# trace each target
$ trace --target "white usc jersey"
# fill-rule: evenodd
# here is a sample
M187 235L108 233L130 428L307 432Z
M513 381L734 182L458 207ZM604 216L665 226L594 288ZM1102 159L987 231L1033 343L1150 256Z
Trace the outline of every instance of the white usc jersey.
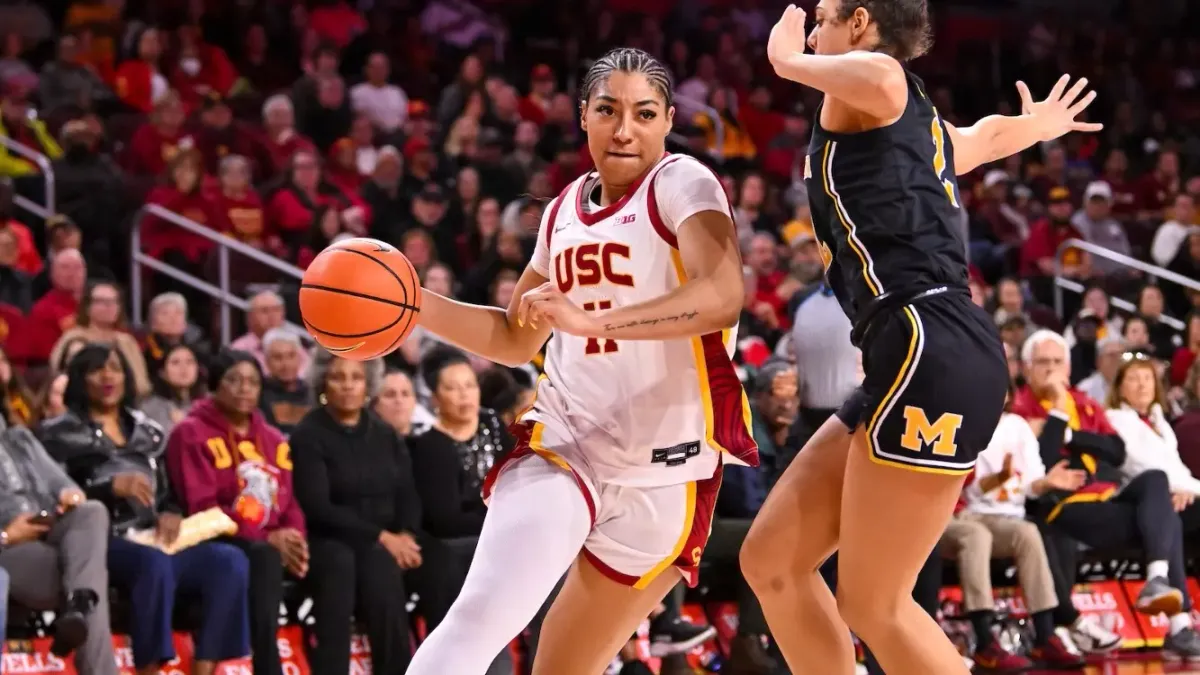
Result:
M628 341L577 337L554 331L546 352L545 375L538 381L534 406L519 419L551 426L558 438L575 438L574 448L546 448L566 455L570 461L584 461L600 481L635 487L658 486L711 478L719 465L721 451L730 453L724 461L757 465L757 448L751 435L749 405L731 361L737 328L688 339ZM667 154L617 201L604 209L588 203L596 174L578 178L552 203L543 218L532 266L553 282L575 304L590 312L645 302L668 293L687 280L677 246L676 227L690 216L705 210L731 211L718 177L692 157Z

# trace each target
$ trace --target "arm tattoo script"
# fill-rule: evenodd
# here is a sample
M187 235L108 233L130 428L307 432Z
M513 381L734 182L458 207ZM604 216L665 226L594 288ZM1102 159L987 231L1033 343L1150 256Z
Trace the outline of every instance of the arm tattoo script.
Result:
M667 323L691 321L698 316L698 311L691 311L675 315L638 320L620 324L613 324L609 323L604 325L604 331L612 331L641 326L653 326L662 323Z

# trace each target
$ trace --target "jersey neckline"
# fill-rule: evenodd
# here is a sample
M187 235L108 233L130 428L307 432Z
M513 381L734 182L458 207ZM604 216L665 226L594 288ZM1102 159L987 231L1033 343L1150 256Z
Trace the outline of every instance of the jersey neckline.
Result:
M584 187L594 174L598 177L599 171L590 172L580 179L580 184L576 192L575 206L577 217L584 225L590 226L607 218L624 207L638 190L646 179L671 153L664 152L660 159L644 171L628 188L619 200L590 213L583 209Z

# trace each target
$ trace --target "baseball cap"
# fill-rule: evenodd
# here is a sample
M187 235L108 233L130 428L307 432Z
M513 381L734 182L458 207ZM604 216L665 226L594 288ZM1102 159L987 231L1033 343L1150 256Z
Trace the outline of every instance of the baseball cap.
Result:
M999 169L992 169L986 173L982 183L985 188L990 188L998 184L1007 182L1011 179L1009 175L1006 171Z
M554 78L554 70L548 65L543 63L535 66L534 67L531 72L531 80L545 80Z
M437 203L444 203L446 200L446 196L441 186L433 182L428 182L422 188L416 198Z
M202 110L208 111L226 104L222 95L216 91L212 91L203 97L201 105Z
M1113 194L1111 186L1106 181L1093 181L1087 185L1084 195L1085 201L1098 198L1101 198L1112 202Z
M1070 201L1071 197L1070 190L1064 186L1057 186L1050 189L1048 193L1047 200L1052 203L1059 202Z
M406 141L403 147L403 153L405 157L410 158L419 153L427 151L431 149L431 145L428 139L420 136L413 136Z
M427 117L430 111L429 110L429 105L422 100L411 100L408 105L408 117L414 119Z

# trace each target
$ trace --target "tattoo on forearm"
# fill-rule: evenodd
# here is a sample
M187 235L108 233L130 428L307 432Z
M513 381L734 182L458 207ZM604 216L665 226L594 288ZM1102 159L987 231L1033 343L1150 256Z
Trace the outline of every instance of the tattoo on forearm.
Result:
M671 323L691 321L698 316L698 311L691 311L675 315L638 320L620 324L614 324L608 323L604 325L604 331L613 331L642 326L653 326L662 323Z

